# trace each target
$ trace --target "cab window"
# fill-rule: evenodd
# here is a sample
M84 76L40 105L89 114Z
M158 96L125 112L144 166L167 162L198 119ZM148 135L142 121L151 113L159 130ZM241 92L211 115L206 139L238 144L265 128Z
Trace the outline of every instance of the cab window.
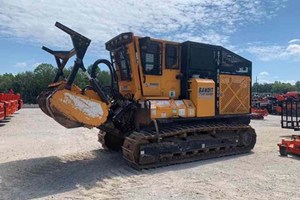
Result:
M165 65L166 69L179 69L178 60L178 47L176 45L166 44L165 53Z
M121 49L117 51L116 51L113 56L114 60L114 63L116 66L117 71L119 71L121 81L131 80L130 62L127 53L127 49Z
M141 49L141 58L143 69L144 74L153 75L160 75L162 74L161 59L161 44L158 42L150 41L146 46L142 46Z

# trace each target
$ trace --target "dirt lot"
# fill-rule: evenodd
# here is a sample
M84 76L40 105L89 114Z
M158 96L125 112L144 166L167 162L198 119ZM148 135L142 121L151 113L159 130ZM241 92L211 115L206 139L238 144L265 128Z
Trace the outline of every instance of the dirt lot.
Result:
M253 121L252 125L258 134L258 142L252 153L240 156L235 156L171 166L156 169L137 171L129 167L119 153L104 151L97 141L97 130L80 129L67 130L45 115L38 109L22 109L8 120L0 122L0 199L124 199L236 199L300 199L299 184L300 159L296 157L283 158L279 156L276 144L280 141L280 135L289 135L295 132L280 128L280 118L276 116L268 116L264 121Z

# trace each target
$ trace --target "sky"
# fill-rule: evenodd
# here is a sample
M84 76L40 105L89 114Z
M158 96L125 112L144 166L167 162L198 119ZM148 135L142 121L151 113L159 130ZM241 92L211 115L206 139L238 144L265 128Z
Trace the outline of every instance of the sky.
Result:
M69 0L0 0L0 74L9 73L15 74L28 70L32 70L41 63L49 63L56 66L54 57L41 49L43 45L55 50L69 50L73 47L69 36L53 25L57 21L73 29L91 39L92 41L84 59L85 66L92 64L96 59L103 58L108 59L109 55L104 46L106 41L123 32L133 32L137 35L170 40L178 42L182 42L187 40L212 44L221 45L252 61L253 71L253 80L262 83L268 83L276 81L294 83L300 79L300 27L299 23L300 15L300 1L296 0L220 0L216 1L208 0L138 0L103 0L99 1L93 0L79 0L75 1ZM73 66L73 59L67 65Z

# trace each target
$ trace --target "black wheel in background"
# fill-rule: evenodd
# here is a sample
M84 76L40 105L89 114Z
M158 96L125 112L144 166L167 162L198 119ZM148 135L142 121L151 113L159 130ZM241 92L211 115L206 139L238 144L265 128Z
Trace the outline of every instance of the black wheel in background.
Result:
M282 156L287 156L287 148L284 146L280 146L279 149L281 157Z

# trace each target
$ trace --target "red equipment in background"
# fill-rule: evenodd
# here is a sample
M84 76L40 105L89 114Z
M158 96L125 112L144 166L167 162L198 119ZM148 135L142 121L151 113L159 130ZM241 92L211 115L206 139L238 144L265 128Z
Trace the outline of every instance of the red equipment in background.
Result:
M260 110L264 110L265 109L267 110L269 114L273 114L280 115L282 112L282 105L284 101L289 100L295 100L300 99L300 93L296 91L292 91L294 92L288 92L285 94L278 94L270 95L272 94L259 95L257 94L252 97L252 108ZM256 113L258 112L253 112Z
M6 117L10 116L15 112L23 107L23 101L20 94L14 94L11 92L9 93L0 93L0 120L2 120Z
M267 109L251 108L251 116L250 114L251 119L264 119L264 117L265 117L269 114Z
M8 94L4 93L0 93L0 102L4 104L4 117L11 116L12 112L12 104L11 102L7 100L7 96L6 95Z
M291 91L293 92L287 92L284 96L288 98L299 99L300 97L300 93L296 91Z
M278 144L281 157L282 156L288 156L286 155L291 154L300 155L300 135L292 135L291 138L291 140L288 140L282 139L281 144Z
M300 131L300 100L298 99L294 99L294 98L283 102L282 107L281 122L281 126L282 128L293 129L296 131ZM287 156L288 154L292 154L299 155L300 157L300 135L291 135L291 140L287 140L283 139L282 140L280 144L278 144L281 157L282 156Z
M3 120L5 118L4 107L4 103L0 102L0 120Z

